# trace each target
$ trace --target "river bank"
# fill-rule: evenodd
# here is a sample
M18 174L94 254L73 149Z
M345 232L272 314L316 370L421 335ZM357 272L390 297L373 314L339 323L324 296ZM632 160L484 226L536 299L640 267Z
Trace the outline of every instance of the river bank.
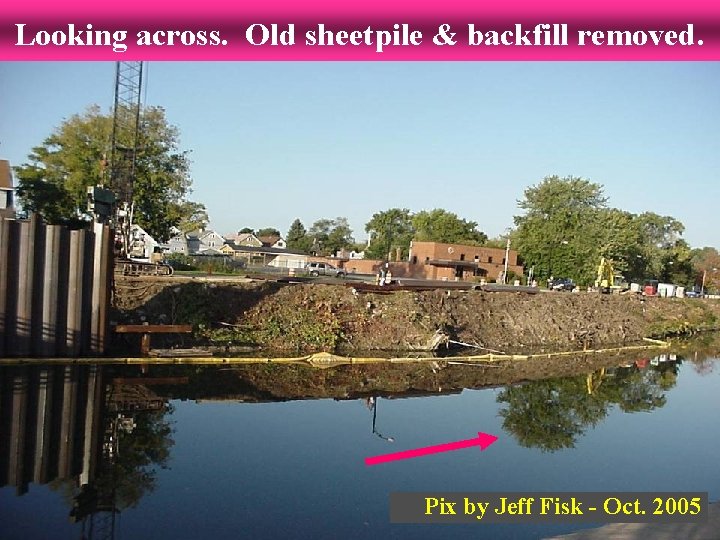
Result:
M181 346L208 346L224 348L243 347L277 351L313 352L322 351L350 354L369 351L412 351L427 350L447 341L472 345L472 350L515 354L589 349L636 344L647 338L664 339L668 337L687 335L720 328L720 301L700 299L659 298L581 293L491 293L480 291L398 291L391 294L361 293L341 284L283 284L271 282L225 283L202 283L169 279L153 281L127 279L116 282L112 321L118 323L193 324L194 335L181 338Z

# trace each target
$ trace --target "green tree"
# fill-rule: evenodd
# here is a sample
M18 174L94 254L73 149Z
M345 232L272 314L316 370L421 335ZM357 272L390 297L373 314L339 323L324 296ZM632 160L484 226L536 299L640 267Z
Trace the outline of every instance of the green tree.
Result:
M16 169L19 181L17 192L18 199L25 211L40 215L49 223L83 224L85 220L80 215L76 215L77 205L70 193L57 184L45 181L45 170L35 165L26 165L22 172Z
M552 275L570 277L581 283L590 283L594 281L600 254L602 239L603 221L601 211L605 209L607 201L603 193L602 186L578 177L568 177L548 176L540 183L525 190L523 199L517 204L525 213L514 218L516 228L512 235L512 244L519 252L526 266L535 267L535 276L546 279Z
M198 229L204 229L209 224L209 218L206 210L203 204L190 201L187 201L173 206L168 209L170 221L177 222L176 228L182 232L186 233Z
M656 279L666 282L671 282L684 285L693 282L692 254L688 245L682 237L684 226L681 222L670 216L662 216L652 212L645 212L635 217L635 226L637 230L639 244L635 263L637 267L636 275L640 278Z
M407 255L414 233L411 214L408 209L393 208L382 212L375 213L365 227L370 236L369 246L365 250L366 257L372 259L381 259L392 258L392 254L397 248L401 249L402 258Z
M631 268L631 261L636 258L640 241L637 229L634 225L635 216L629 212L613 208L601 208L596 215L596 243L599 251L598 255L612 261L616 272L620 273L627 278L632 277L627 275Z
M287 233L286 240L287 247L290 249L296 250L308 253L312 244L312 240L308 235L305 227L302 223L300 219L295 219L291 225Z
M347 218L342 217L338 217L334 219L321 219L316 221L312 226L308 234L312 240L312 251L320 255L331 255L341 249L350 249L354 244L354 239Z
M29 162L15 168L18 184L18 197L23 207L39 214L49 223L88 222L86 191L89 186L105 184L109 181L106 158L110 156L112 116L101 113L99 107L93 106L63 122L40 146L34 148L28 157ZM164 110L158 106L142 109L138 142L135 182L133 187L134 221L160 241L166 241L183 219L197 214L198 205L187 207L186 196L190 193L191 183L188 153L179 149L179 130L167 122ZM129 143L120 139L120 145Z
M238 233L241 234L255 234L255 233L254 229L247 227L245 227L239 230Z
M415 230L414 240L422 241L476 245L483 245L487 240L487 235L477 229L478 223L459 218L456 214L442 209L435 209L431 211L422 211L415 214L412 219L412 223Z
M265 227L267 228L260 229L257 231L256 236L260 237L271 236L276 236L280 237L281 235L279 231L275 228L269 227Z
M509 234L503 234L505 235L500 235L496 237L490 238L482 245L498 249L506 249L507 241Z

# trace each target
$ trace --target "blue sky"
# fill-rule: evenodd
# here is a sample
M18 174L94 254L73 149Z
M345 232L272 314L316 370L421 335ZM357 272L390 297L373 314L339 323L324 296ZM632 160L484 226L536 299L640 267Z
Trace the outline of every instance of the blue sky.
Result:
M181 129L181 147L191 151L194 192L191 198L207 205L213 227L223 235L244 227L276 227L284 234L296 217L308 227L317 219L347 216L358 240L366 239L364 228L373 213L397 206L415 211L443 208L475 222L491 237L511 227L525 189L551 174L580 176L603 185L611 206L634 212L652 211L679 219L686 227L685 238L693 247L720 246L720 63L281 63L154 63L148 64L145 103L165 107L169 121ZM0 63L0 156L18 165L65 118L95 103L110 110L114 87L114 63L4 63Z

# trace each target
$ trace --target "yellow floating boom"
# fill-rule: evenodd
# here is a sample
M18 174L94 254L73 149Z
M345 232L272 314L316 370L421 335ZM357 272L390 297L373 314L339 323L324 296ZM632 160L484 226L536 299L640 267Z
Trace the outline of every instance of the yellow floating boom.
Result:
M323 352L294 357L225 357L215 356L193 357L109 357L39 358L8 358L0 359L0 365L35 364L97 364L156 365L179 364L237 365L250 364L298 364L307 365L317 368L326 368L347 365L386 363L421 363L440 360L450 360L455 363L493 362L523 360L597 354L618 353L628 351L670 347L670 342L647 339L648 344L586 350L578 350L530 354L490 354L444 357L394 357L390 358L374 357L346 357Z

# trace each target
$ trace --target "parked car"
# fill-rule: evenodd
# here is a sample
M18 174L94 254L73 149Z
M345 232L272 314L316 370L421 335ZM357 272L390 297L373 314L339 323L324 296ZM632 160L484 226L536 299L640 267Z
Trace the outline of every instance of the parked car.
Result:
M327 276L343 277L346 273L342 270L328 263L315 262L311 262L306 265L306 269L310 275L314 276L318 276L322 275Z
M552 290L565 291L573 291L576 286L573 280L568 278L558 278L553 280L551 286Z

